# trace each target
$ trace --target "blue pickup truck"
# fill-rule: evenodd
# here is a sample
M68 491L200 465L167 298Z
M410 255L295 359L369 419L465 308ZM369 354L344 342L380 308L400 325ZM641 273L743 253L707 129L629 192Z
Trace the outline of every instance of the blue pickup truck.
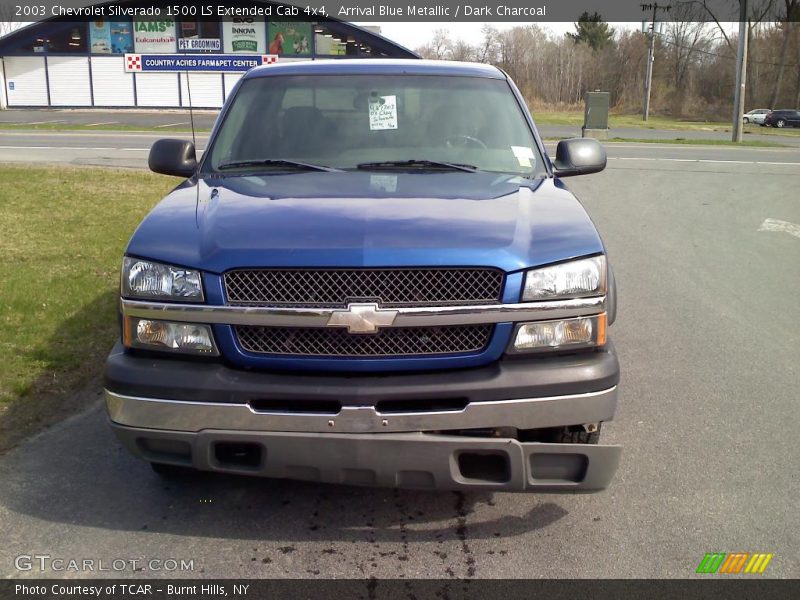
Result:
M323 482L448 490L566 491L605 489L618 466L620 446L598 444L601 426L614 417L620 366L607 332L616 314L616 288L603 243L588 215L560 178L600 171L607 165L603 147L592 139L563 140L551 161L518 89L503 71L486 65L413 60L333 60L273 65L252 70L243 77L221 111L201 160L188 140L160 140L150 149L150 169L185 179L141 222L126 250L121 274L120 338L106 362L105 397L111 426L123 445L165 475L191 469Z

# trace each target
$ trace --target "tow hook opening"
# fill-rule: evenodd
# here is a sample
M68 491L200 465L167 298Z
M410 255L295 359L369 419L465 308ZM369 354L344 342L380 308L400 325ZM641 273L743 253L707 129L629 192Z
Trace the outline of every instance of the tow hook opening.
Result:
M256 443L238 442L216 442L214 445L214 457L219 466L227 468L242 469L246 469L250 470L257 469L261 466L263 458L264 450L262 446Z
M497 483L504 483L511 480L511 471L509 457L505 452L485 452L460 452L457 457L457 463L461 476L466 479Z
M191 466L192 462L192 449L190 444L183 441L158 438L139 438L136 442L143 455L149 460L153 462Z

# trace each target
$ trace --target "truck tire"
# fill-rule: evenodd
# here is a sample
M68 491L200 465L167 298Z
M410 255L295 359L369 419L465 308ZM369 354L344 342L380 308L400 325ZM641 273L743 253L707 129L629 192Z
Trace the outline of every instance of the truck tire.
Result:
M154 462L149 462L150 465L153 471L160 476L166 478L179 478L188 476L196 472L196 470L190 467Z
M602 424L598 424L598 429L593 433L586 432L581 426L564 427L556 431L553 436L552 441L554 443L594 444L599 444L600 432Z

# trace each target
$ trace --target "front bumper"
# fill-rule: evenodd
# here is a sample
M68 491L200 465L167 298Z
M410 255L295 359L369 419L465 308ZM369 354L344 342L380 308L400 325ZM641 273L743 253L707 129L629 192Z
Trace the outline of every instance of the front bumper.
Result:
M489 437L474 431L499 428L538 429L612 420L617 402L618 363L610 343L603 351L530 360L505 360L477 369L393 375L321 375L247 372L217 364L131 355L118 346L110 355L106 371L106 403L112 427L120 441L135 455L152 462L190 466L202 470L336 483L447 490L484 489L515 491L598 490L606 487L616 470L621 450L619 446L525 442L509 437ZM282 409L263 408L260 399L279 399ZM331 406L332 399L338 402L332 410L309 410L308 406ZM458 399L461 404L448 404L447 399Z
M584 491L605 489L615 473L622 447L574 444L521 443L512 439L475 438L422 433L372 434L348 434L211 430L191 432L133 428L111 423L119 440L134 454L148 461L190 466L200 470L330 483L441 490L488 489L502 491Z

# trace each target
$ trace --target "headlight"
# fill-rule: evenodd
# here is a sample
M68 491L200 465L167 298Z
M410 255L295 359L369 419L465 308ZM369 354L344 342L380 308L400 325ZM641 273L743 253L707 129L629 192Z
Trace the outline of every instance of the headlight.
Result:
M122 273L122 296L130 298L157 299L185 302L203 302L201 274L197 271L129 257L124 257Z
M126 317L124 324L124 344L129 347L198 355L219 356L210 326L205 324L183 323Z
M602 346L606 341L606 313L600 315L561 320L533 322L520 324L515 332L513 344L509 351L514 353L547 350L575 349L587 347Z
M606 294L606 261L604 255L594 257L576 260L548 267L531 270L526 273L522 297L522 301L530 301L585 297Z

